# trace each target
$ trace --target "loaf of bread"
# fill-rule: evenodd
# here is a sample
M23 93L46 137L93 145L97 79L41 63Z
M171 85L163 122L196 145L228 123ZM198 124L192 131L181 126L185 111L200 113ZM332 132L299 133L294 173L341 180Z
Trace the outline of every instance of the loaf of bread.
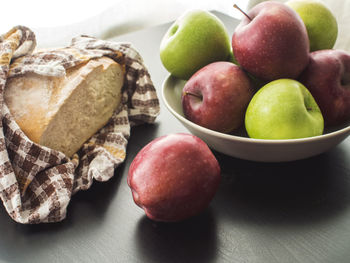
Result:
M106 57L91 60L84 64L68 69L64 77L52 77L39 75L32 73L21 76L8 79L5 90L5 102L14 118L27 137L37 143L62 152L69 157L76 153L87 140L108 122L114 112L120 103L121 99L121 89L123 85L124 76L123 67L111 59Z

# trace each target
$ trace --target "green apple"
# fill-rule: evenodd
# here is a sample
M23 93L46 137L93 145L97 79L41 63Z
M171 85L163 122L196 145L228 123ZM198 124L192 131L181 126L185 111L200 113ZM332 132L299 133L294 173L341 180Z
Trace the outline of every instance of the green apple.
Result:
M324 125L323 117L319 107L308 89L299 82L291 79L280 79L268 83L259 90L253 97L248 106L245 117L245 126L249 137L260 139L292 139L308 137L320 135L323 133Z
M289 0L286 4L296 11L299 15L303 21L307 29L308 34L310 43L310 50L314 51L322 49L329 49L333 48L337 38L338 32L338 27L337 22L335 17L327 6L323 2L316 0Z
M189 79L196 71L212 62L218 61L229 60L231 55L231 49L230 38L224 25L216 16L207 11L201 10L189 10L176 20L172 26L168 30L161 41L160 50L160 58L165 68L173 75L182 79Z

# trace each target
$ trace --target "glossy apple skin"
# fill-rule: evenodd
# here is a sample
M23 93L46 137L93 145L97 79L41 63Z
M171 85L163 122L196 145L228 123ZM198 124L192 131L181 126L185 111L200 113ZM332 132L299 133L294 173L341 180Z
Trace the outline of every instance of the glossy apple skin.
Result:
M302 19L307 29L308 35L310 42L310 51L314 51L324 49L329 49L333 48L337 38L338 32L338 27L336 19L329 8L321 1L317 0L291 0L285 3L296 11Z
M282 78L296 79L307 65L309 58L309 41L305 25L296 12L288 6L282 3L270 1L259 3L248 12L249 17L253 20L250 21L247 17L243 17L242 21L237 27L232 38L232 45L233 51L238 62L243 68L256 77L269 81Z
M326 126L340 125L350 119L350 53L340 50L321 50L310 53L310 63L301 75L299 79L309 90L312 94L317 102L321 110L324 117Z
M164 136L157 138L145 146L137 155L131 163L128 174L127 182L131 189L133 198L136 204L141 207L149 218L156 221L173 222L183 220L198 214L205 209L213 198L218 188L221 178L219 164L207 145L199 138L190 134L177 133Z
M163 66L173 75L179 78L187 80L198 70L208 64L215 61L221 61L230 59L231 53L231 48L230 37L222 21L213 14L207 11L201 10L189 10L179 17L162 38L160 46L160 56Z
M182 100L183 111L186 118L199 125L217 131L227 133L242 126L244 118L245 111L254 93L254 90L251 81L245 72L235 64L228 62L214 62L204 67L195 73L185 85L183 89ZM189 94L195 94L201 97L200 99Z
M323 134L324 122L323 117L318 106L310 92L298 81L290 79L280 79L271 82L262 87L254 96L248 106L245 119L245 126L249 137L259 139L295 139L315 136Z

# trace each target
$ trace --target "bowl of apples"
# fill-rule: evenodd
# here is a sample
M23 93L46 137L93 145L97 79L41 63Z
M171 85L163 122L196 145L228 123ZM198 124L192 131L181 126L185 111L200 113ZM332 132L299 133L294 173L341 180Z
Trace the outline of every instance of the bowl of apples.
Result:
M292 0L287 3L268 1L260 3L247 12L235 30L231 39L221 21L211 13L201 10L187 12L171 26L161 42L160 55L163 64L170 74L162 86L162 98L167 108L190 132L203 140L214 150L241 159L264 162L282 162L303 159L323 153L340 143L350 135L350 53L342 50L332 49L337 35L337 25L334 17L326 6L313 0ZM322 39L310 28L317 26L307 22L314 21L315 17L310 17L310 12L306 12L307 8L312 9L316 17L319 12L323 14L322 27L329 26L328 30L333 33ZM322 42L322 48L314 44ZM324 16L324 10L328 12L329 16Z

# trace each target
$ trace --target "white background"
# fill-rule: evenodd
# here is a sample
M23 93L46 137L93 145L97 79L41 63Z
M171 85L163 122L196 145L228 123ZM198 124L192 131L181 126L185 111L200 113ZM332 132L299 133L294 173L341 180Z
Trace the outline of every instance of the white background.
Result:
M94 1L80 0L20 0L16 1L8 0L2 0L1 5L0 32L4 33L14 26L20 24L30 27L36 34L39 48L68 45L72 37L83 34L89 35L105 39L111 37L147 27L171 21L175 19L183 13L186 9L199 8L210 10L216 10L237 18L241 17L240 13L232 7L233 3L238 4L242 9L246 10L262 0L201 0L197 1L193 0L101 0ZM339 27L339 36L335 47L350 51L350 0L323 0L336 16Z

